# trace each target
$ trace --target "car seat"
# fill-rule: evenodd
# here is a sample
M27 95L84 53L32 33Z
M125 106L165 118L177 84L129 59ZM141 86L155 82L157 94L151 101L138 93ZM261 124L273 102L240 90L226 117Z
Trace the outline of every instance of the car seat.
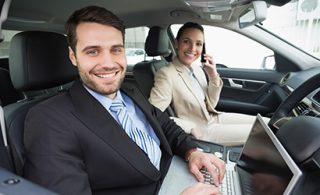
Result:
M145 50L148 56L156 57L160 56L164 58L160 60L154 59L147 61L143 61L136 64L133 68L133 76L137 83L139 88L145 96L147 98L149 98L151 90L154 84L154 78L156 71L165 66L169 63L163 56L170 56L169 43L169 39L167 34L166 29L162 28L158 26L154 26L150 28L145 44ZM169 106L166 111L171 117L175 115L172 108Z
M164 59L159 60L157 59L151 59L153 60L144 61L137 63L133 68L133 75L138 84L139 87L143 94L148 98L150 94L151 88L153 87L154 79L154 73L158 70L169 63ZM169 53L169 40L165 29L157 26L154 26L150 28L145 44L145 50L148 56L154 57L168 55Z
M13 171L12 162L11 164L11 159L9 158L8 147L7 143L5 127L4 122L4 114L2 104L0 99L0 167L4 168L10 171Z
M56 87L73 81L77 77L78 73L76 69L72 64L68 56L68 47L66 37L61 34L51 32L33 31L26 31L17 34L12 38L9 59L9 67L11 79L15 89L26 95L23 100L8 105L4 107L4 111L8 143L16 174L22 175L24 160L24 147L23 140L25 116L30 108L37 103L59 92L60 87ZM39 90L46 91L46 93L41 93L36 96L28 96L28 93Z
M0 68L0 100L2 101L2 105L4 106L17 101L23 98L23 95L16 90L13 85L11 80L9 71L8 70L4 68Z

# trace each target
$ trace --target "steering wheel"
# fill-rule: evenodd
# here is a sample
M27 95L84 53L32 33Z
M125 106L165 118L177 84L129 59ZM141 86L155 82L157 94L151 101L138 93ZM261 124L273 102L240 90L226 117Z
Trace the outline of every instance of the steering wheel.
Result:
M277 129L277 125L274 124L284 117L287 117L289 114L298 103L311 92L320 87L320 73L317 73L308 79L297 88L281 103L272 116L268 124L276 133Z

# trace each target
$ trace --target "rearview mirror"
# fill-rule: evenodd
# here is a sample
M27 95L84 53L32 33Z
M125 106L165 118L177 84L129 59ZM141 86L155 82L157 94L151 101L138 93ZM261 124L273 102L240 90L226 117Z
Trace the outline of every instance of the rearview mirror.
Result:
M267 5L265 1L252 1L246 9L239 15L239 20L238 18L239 24L240 29L256 24L265 20L267 15Z

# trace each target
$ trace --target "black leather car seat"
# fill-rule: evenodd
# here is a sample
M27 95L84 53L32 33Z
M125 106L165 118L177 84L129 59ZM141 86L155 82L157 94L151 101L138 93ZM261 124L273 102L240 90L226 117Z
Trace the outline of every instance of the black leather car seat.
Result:
M13 168L11 160L9 157L7 140L6 138L6 134L4 122L4 114L1 99L0 102L0 167L3 168L4 168L10 171L13 171Z
M154 73L158 70L169 63L164 59L159 60L155 59L151 59L153 60L138 62L133 68L133 75L140 89L147 98L150 96L150 91L153 86L154 82ZM148 56L156 57L157 56L164 56L170 54L169 45L169 41L168 36L166 30L158 26L154 26L150 28L145 44L145 50Z
M163 59L160 60L154 59L147 61L143 61L136 64L133 68L133 75L136 82L139 88L145 96L147 98L149 98L151 90L154 84L154 78L156 71L170 63L165 59L170 59L171 55L169 47L169 39L167 34L166 29L162 28L158 26L154 26L150 28L145 44L145 50L148 56L156 57L159 56ZM175 116L173 109L170 106L166 109L166 113L170 116Z
M158 26L154 26L150 28L145 44L145 50L148 56L155 57L160 56L162 60L154 59L147 61L146 60L138 63L133 67L133 75L136 82L139 88L145 96L147 98L149 98L151 90L154 84L154 77L156 72L161 68L169 64L168 60L171 60L171 53L169 47L169 40L168 35L166 29L162 28ZM166 110L166 113L170 116L176 116L173 110L170 105Z
M17 174L21 175L22 173L24 161L24 147L23 143L24 125L25 116L30 108L37 103L58 93L60 87L56 87L73 81L77 77L78 73L76 69L72 64L68 56L68 47L66 37L61 34L51 32L29 31L16 34L12 39L9 58L9 67L11 79L16 90L25 94L25 99L22 100L16 103L10 104L4 107L4 112L9 146L13 161L15 170ZM38 90L47 92L31 97L27 95Z
M0 100L2 101L2 105L4 106L17 101L23 98L23 95L16 90L13 85L11 80L9 71L8 70L4 68L0 68Z

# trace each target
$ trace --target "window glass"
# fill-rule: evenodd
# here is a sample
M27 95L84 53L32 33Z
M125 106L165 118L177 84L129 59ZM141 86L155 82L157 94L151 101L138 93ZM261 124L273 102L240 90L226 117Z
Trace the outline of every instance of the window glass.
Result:
M217 27L203 25L204 29L206 46L206 52L214 57L216 64L221 64L226 66L230 68L237 68L260 69L273 69L275 64L273 56L273 51L260 44L238 33L225 29ZM175 37L181 25L172 25L171 28Z
M7 58L9 57L10 43L11 40L13 36L19 32L21 31L4 30L2 30L2 34L4 39L0 44L0 58Z
M281 7L277 6L270 6L268 9L268 14L267 19L260 24L259 23L260 27L265 29L269 31L308 53L319 59L320 59L320 41L319 37L320 31L320 0L293 0Z
M125 45L127 60L128 66L133 66L137 63L145 60L149 60L155 58L153 57L148 57L144 49L146 38L150 29L147 27L136 27L134 28L130 28L126 29L125 38ZM157 59L160 59L159 55L158 57L154 57Z
M153 59L153 57L148 57L144 49L145 41L149 31L149 27L138 27L134 28L130 28L126 29L125 40L126 54L129 67L130 66L132 66L141 61ZM10 43L11 39L16 33L20 32L21 31L3 30L2 31L4 37L4 41L0 43L0 58L8 58L9 56ZM154 58L159 59L160 59L160 56Z
M127 60L128 65L133 65L144 60L145 60L146 54L145 56L144 45L149 29L146 27L138 27L136 28L130 28L126 29L125 38L125 44Z

